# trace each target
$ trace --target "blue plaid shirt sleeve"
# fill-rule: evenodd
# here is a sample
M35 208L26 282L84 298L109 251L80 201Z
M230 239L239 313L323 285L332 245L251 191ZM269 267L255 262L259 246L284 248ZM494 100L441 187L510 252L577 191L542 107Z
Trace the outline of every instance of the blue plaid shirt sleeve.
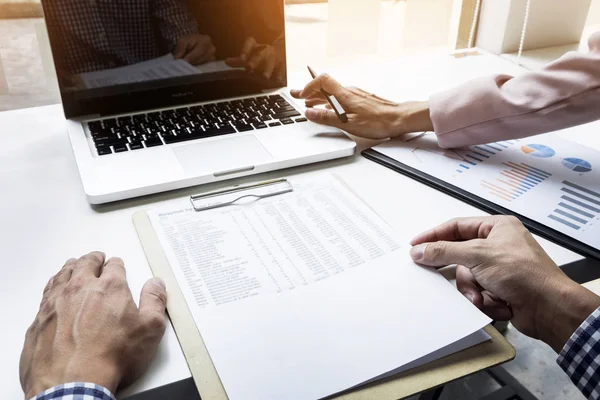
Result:
M115 398L108 389L92 383L76 382L67 383L50 388L34 397L30 400L115 400Z
M584 395L589 399L600 399L600 307L593 312L573 334L567 342L559 355L557 362L562 369L567 373L573 382Z

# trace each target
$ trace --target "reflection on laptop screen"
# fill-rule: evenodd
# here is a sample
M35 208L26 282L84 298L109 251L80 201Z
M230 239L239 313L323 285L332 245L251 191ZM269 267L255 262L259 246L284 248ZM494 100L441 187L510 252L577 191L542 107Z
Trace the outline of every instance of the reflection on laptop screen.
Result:
M283 5L281 0L74 0L42 0L61 93L77 93L75 98L100 97L134 91L172 87L184 87L195 84L227 80L248 80L263 88L284 86L286 80Z

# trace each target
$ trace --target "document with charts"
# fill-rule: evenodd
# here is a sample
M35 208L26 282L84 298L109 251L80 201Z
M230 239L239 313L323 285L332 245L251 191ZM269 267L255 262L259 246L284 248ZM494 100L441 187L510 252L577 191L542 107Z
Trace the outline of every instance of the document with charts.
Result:
M397 239L398 235L338 179L328 175L310 179L292 180L293 192L196 213L187 201L149 212L148 215L225 389L230 399L315 399L325 397L397 371L429 361L487 340L489 336L479 330L491 322L437 272L415 265L408 255L408 246Z
M435 133L426 133L408 141L394 140L375 147L376 151L409 166L556 230L596 249L600 249L600 151L586 147L551 134L541 135L524 139L509 140L457 149L439 149Z

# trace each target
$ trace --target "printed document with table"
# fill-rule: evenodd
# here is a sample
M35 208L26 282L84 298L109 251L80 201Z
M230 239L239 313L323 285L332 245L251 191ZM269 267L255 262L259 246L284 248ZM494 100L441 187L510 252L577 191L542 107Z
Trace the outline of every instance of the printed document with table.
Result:
M490 321L437 272L415 265L408 255L408 247L387 224L338 179L328 176L315 179L293 180L293 192L199 212L194 211L187 201L147 213L227 394L230 399L313 399L325 397L360 385L419 360L423 363L488 339L481 331Z

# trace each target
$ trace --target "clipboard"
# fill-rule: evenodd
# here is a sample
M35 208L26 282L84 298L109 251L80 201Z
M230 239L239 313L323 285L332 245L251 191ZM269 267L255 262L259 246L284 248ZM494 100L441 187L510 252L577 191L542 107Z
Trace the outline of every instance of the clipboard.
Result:
M579 241L567 235L529 218L462 189L387 156L373 149L368 149L361 153L364 157L431 187L491 214L494 215L511 215L519 218L524 225L532 232L559 245L588 258L600 261L600 250Z
M401 373L396 375L328 398L341 400L360 399L369 399L396 400L426 391L452 381L511 360L515 357L515 350L501 334L490 325L484 329L491 336L490 340L433 362ZM181 289L165 254L147 213L143 211L133 215L133 222L153 274L163 279L166 284L168 293L167 311L174 328L198 391L203 400L228 400L226 392L191 313ZM191 197L190 202L206 201L213 202L217 196L256 197L264 191L292 191L291 185L285 185L286 180L276 180L256 184L241 186ZM255 192L247 195L239 195L248 190Z

